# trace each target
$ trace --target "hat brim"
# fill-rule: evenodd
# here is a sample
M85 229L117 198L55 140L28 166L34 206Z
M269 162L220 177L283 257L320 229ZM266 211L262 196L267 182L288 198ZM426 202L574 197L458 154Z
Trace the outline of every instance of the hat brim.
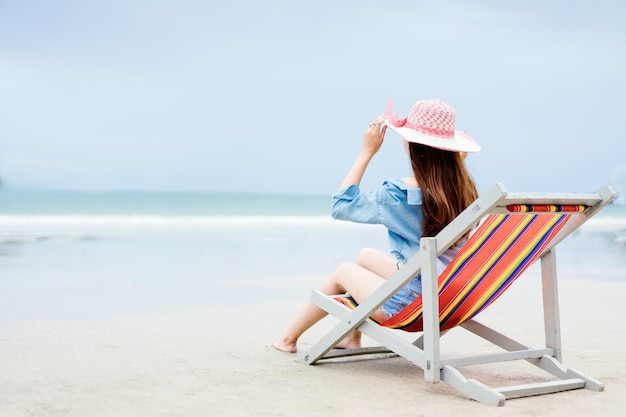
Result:
M444 150L458 152L477 152L481 150L480 145L466 133L456 130L453 138L445 138L428 135L407 127L396 127L391 124L385 124L390 128L395 131L407 141L417 143Z

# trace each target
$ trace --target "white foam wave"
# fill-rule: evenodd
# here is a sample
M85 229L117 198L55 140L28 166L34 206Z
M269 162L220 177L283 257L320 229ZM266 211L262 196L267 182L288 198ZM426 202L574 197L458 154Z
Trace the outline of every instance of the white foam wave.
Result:
M352 227L352 223L336 221L327 216L308 217L288 216L281 217L277 216L165 216L119 215L95 216L73 215L0 215L0 242L22 242L39 240L54 237L84 237L154 233L199 233L215 230L222 230L253 227L260 228L303 227L307 228L330 227Z
M611 217L608 216L604 217L596 217L588 220L580 229L584 232L616 233L622 231L626 231L626 217Z
M156 216L134 215L105 215L97 216L75 215L0 215L0 242L26 242L58 237L89 237L153 233L201 233L214 230L226 231L230 229L251 228L355 228L363 226L354 223L334 220L328 216ZM626 217L600 217L591 219L581 227L580 233L611 233L622 241L626 235Z

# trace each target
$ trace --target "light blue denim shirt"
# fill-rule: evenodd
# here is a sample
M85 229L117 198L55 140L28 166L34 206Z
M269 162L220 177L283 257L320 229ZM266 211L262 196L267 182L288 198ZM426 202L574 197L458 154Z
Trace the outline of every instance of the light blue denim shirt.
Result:
M384 225L388 230L390 253L401 262L405 262L417 253L422 232L421 224L423 219L421 189L409 186L399 179L390 179L385 181L380 188L368 192L362 191L358 186L353 185L333 195L331 214L334 219L347 220L359 223L378 224ZM442 272L458 250L458 248L448 250L439 256L438 273Z
M331 213L333 218L361 223L376 224L384 225L388 230L390 253L401 262L405 262L419 251L419 241L422 235L421 223L423 219L422 204L422 193L419 188L409 187L401 179L391 179L384 182L382 187L372 191L364 192L357 186L353 185L333 195L333 200ZM422 293L421 276L418 274L399 291L383 304L381 308L388 318L400 312ZM437 262L438 274L441 274L457 252L461 245L457 245L455 249L449 249L439 256Z

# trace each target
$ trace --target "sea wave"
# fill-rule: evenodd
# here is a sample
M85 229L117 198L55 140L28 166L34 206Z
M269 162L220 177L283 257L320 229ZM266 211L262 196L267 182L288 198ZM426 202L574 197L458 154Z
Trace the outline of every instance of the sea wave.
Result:
M626 217L614 217L610 216L602 217L603 216L589 219L581 228L584 232L593 232L610 233L622 231L626 231Z
M85 227L105 225L110 226L118 225L135 227L154 226L236 226L240 225L244 226L268 224L283 224L287 225L298 224L304 225L329 223L335 221L327 216L169 216L147 215L0 215L0 227L28 227L33 225L50 226L74 226Z
M347 228L363 227L355 223L335 220L328 216L164 216L142 215L0 215L0 243L12 242L35 241L58 237L86 237L154 233L199 233L231 229L250 228ZM626 217L599 217L591 219L580 228L579 233L594 233L611 234L617 243L626 242Z
M254 228L308 228L331 227L354 227L354 223L337 221L327 216L164 216L142 215L0 215L0 242L21 242L41 240L58 237L72 237L79 238L99 236L109 236L154 233L199 233L231 229Z

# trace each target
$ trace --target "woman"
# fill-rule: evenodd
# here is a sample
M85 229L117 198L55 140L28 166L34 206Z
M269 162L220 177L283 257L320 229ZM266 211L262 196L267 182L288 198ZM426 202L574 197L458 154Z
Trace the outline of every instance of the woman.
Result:
M332 214L334 218L362 223L383 224L388 230L391 255L372 249L361 250L356 263L343 262L319 288L323 293L331 295L348 292L358 303L362 302L390 277L405 262L419 251L419 241L422 236L434 236L477 198L476 187L463 162L466 152L478 152L481 147L466 134L455 130L455 111L439 99L418 101L413 107L408 117L401 118L391 110L392 101L387 107L385 114L375 119L365 131L362 150L333 198ZM399 133L405 140L404 145L410 160L414 176L408 178L386 180L380 188L369 192L363 192L359 186L368 165L383 143L387 127ZM296 352L299 337L327 314L309 301L275 345L276 349L287 352ZM383 321L400 312L421 293L421 277L419 274L371 315L376 321ZM463 240L445 252L438 258L438 269L440 274L463 244ZM355 348L361 346L361 334L356 330L338 344L337 348Z

